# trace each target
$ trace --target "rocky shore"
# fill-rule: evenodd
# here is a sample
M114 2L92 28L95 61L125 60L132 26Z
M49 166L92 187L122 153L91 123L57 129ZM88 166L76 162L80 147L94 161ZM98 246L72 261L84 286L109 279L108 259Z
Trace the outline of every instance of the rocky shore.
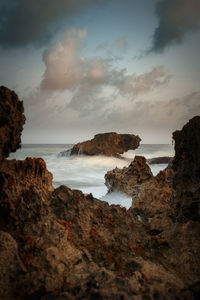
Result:
M2 117L0 125L0 151L1 155L0 172L0 299L11 300L39 299L43 300L88 299L198 299L200 292L200 234L199 213L200 189L200 117L193 118L179 131L173 134L175 142L175 157L170 167L153 177L144 157L137 157L133 163L118 176L119 170L113 172L113 182L125 180L124 184L134 197L132 207L128 211L118 205L109 206L107 203L94 198L91 194L84 194L77 190L72 190L65 186L54 189L52 185L52 176L46 168L46 164L42 159L30 158L20 161L6 159L10 152L15 151L20 145L20 137L25 118L23 114L23 104L18 99L15 93L4 87L0 87L0 116Z

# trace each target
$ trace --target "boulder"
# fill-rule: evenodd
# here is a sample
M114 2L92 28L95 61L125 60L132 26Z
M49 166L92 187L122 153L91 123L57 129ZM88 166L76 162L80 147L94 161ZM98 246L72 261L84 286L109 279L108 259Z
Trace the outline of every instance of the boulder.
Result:
M0 161L7 157L11 152L15 152L20 147L21 141L21 135L24 123L25 123L25 117L23 113L24 112L23 103L18 98L15 92L10 90L2 85L0 88Z
M96 134L92 140L85 141L74 145L72 149L63 153L63 155L77 155L81 154L93 156L91 155L98 155L113 156L117 157L121 154L128 151L129 150L134 150L139 147L140 142L141 140L139 137L132 134L120 134L113 132L108 133Z
M113 170L107 172L105 176L105 183L107 186L109 190L109 192L118 191L119 191L132 196L138 194L140 186L145 182L149 180L153 177L153 175L150 168L146 162L146 161L145 157L141 156L135 156L135 158L128 167L124 167L123 169L116 168Z

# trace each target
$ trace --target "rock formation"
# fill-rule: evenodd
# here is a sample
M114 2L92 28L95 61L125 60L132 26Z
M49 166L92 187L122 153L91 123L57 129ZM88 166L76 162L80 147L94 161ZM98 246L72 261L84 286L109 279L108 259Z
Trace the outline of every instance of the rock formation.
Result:
M173 199L174 213L176 218L180 221L185 222L189 220L200 221L200 116L196 116L189 121L183 128L181 131L175 131L173 134L173 138L175 142L175 151L176 155L173 163L173 167L175 174L173 184L176 194Z
M84 154L85 155L100 155L113 156L117 157L121 154L128 151L129 150L134 150L139 147L140 142L141 140L139 137L132 134L120 134L113 132L109 132L111 133L104 133L95 135L93 139L76 144L73 147L70 151L61 152L61 155L65 155L69 153L72 155Z
M42 159L28 158L24 161L8 160L3 158L0 165L0 299L9 300L21 300L30 299L34 300L95 299L197 299L199 292L200 265L199 258L199 224L192 219L184 224L174 217L174 206L171 206L172 197L165 195L178 187L178 179L174 183L169 170L156 178L144 179L140 186L152 183L156 189L153 193L150 186L142 192L138 212L134 206L128 211L118 205L110 206L106 203L94 198L91 194L86 195L79 191L62 186L54 190L52 186L52 175L47 171L45 163ZM151 214L151 203L155 213L145 217L141 221L137 219L145 208L145 195L149 197L148 208ZM18 128L10 128L10 134L21 131L21 122ZM144 158L136 158L135 166L145 163ZM166 224L162 223L159 229L157 219L165 219ZM14 112L18 105L12 107L14 117L19 118L18 114ZM8 128L15 120L5 124ZM2 104L0 109L3 116ZM178 161L176 167L179 171Z
M15 92L10 90L2 85L0 88L0 161L1 161L8 156L10 152L14 152L20 147L21 139L21 134L23 126L25 122L25 117L23 114L24 110L23 108L23 104L18 98Z
M113 170L107 172L105 176L106 184L109 189L109 192L116 191L120 191L127 194L132 196L138 194L141 184L149 180L153 177L153 175L150 168L147 164L145 158L141 156L135 156L134 160L129 166L122 169L117 168L117 167Z
M134 179L137 178L137 169L135 166L133 178L128 181L121 191L127 192L130 188L130 182L135 183L131 190L137 190L137 194L134 194L132 206L130 210L135 218L139 219L145 226L149 233L153 234L154 238L162 241L167 246L162 251L162 256L168 259L167 265L174 265L180 277L185 279L195 295L199 295L200 277L199 269L200 261L198 250L200 246L200 226L199 222L200 190L199 170L200 166L200 153L199 149L200 141L200 117L194 117L185 125L181 131L176 131L173 135L175 142L175 157L166 169L160 172L157 176L153 176L148 180L139 185ZM120 190L121 183L119 179L119 182L115 181L115 186ZM117 172L125 175L127 169L122 169ZM115 170L109 172L109 177L115 176Z

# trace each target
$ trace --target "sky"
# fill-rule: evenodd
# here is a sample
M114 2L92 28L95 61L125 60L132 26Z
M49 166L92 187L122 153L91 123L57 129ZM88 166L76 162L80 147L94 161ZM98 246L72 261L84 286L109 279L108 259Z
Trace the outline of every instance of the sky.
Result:
M172 132L180 128L192 117L200 114L200 0L36 0L0 0L0 84L14 90L24 102L26 122L22 136L22 143L57 143L66 144L91 139L96 133L109 132L138 134L142 139L142 143L172 143Z

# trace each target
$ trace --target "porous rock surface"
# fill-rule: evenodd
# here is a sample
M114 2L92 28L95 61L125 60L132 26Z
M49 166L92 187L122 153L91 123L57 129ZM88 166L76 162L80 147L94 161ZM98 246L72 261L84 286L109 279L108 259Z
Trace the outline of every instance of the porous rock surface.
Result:
M119 191L127 194L132 196L135 194L137 194L141 184L149 180L153 177L153 175L150 168L146 162L146 161L145 157L141 156L135 156L135 158L128 167L125 167L122 169L117 168L117 167L113 170L107 172L105 176L105 180L106 184L109 189L109 192L115 191Z
M75 144L71 150L70 151L70 155L76 155L81 154L93 156L91 155L98 155L113 156L117 157L121 154L128 151L129 150L134 150L139 147L140 142L141 140L139 137L132 134L119 134L114 132L111 132L107 133L103 133L95 135L93 139L79 143ZM64 155L65 155L65 152L60 153Z
M152 227L149 219L142 222L138 221L133 208L128 211L124 208L114 205L110 206L106 203L94 198L91 194L86 195L79 191L62 186L54 190L52 186L52 176L47 170L43 160L27 158L25 161L3 160L0 165L1 186L0 211L0 299L11 300L39 299L43 300L50 299L54 300L69 299L191 299L197 299L199 291L199 243L197 222L193 221L182 224L172 218L172 226L164 227L162 233ZM165 185L166 178L160 175L159 194Z
M167 265L173 265L178 273L181 274L181 278L187 279L194 293L199 294L200 272L199 274L200 258L198 247L200 247L200 226L199 222L200 188L199 172L200 164L200 117L198 116L192 119L185 125L181 131L176 131L173 135L175 142L175 157L166 169L160 172L157 176L153 176L148 180L139 185L135 181L136 174L141 172L135 167L133 174L133 179L130 178L121 191L127 193L130 188L130 182L133 182L132 190L138 190L133 196L132 206L130 210L135 218L139 219L156 239L162 240L166 247L162 249L162 256L168 259ZM115 181L115 186L120 190L121 181ZM127 168L117 171L122 174L126 174ZM109 173L111 177L115 173L115 169Z
M10 90L4 86L0 86L0 161L7 157L11 152L15 152L20 146L21 142L21 134L25 121L24 110L22 101L19 101L18 97L15 92Z

